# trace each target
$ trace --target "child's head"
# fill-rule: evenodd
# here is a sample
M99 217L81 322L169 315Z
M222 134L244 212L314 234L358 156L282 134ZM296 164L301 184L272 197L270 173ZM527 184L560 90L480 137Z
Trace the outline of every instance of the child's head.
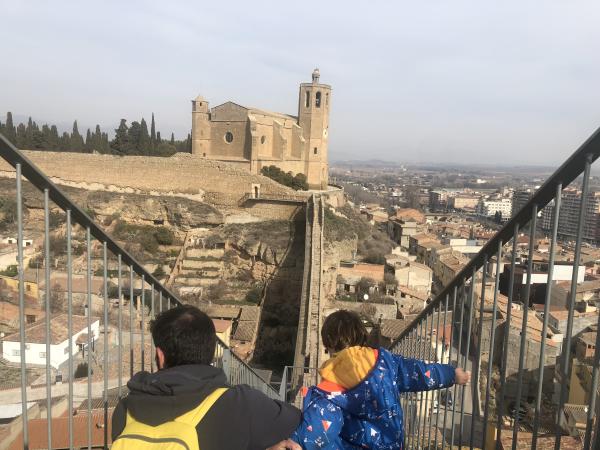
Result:
M329 352L336 353L352 346L366 346L368 335L366 328L357 313L345 310L340 310L331 314L325 319L321 331L322 342Z

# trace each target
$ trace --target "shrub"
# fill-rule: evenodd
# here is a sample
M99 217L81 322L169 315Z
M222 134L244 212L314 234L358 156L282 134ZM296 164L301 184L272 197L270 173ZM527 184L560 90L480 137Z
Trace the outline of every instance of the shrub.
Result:
M263 167L261 170L261 174L270 178L279 183L289 187L296 190L308 190L308 185L307 180L305 175L301 173L296 174L295 176L290 172L285 172L276 166L272 165L271 166Z
M153 272L152 275L159 279L165 276L166 274L166 272L165 272L162 264L159 264Z
M245 301L250 303L259 304L261 300L262 296L262 287L259 285L255 285L248 291L245 297Z
M158 227L154 233L154 236L159 245L172 245L174 241L174 233L166 227L162 226Z
M18 275L18 270L17 265L9 265L5 270L1 271L0 270L0 275L1 275L9 277L14 277Z

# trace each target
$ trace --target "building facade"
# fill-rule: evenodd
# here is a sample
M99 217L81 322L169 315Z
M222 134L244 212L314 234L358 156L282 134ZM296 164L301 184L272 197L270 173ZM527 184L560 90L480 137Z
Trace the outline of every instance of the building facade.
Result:
M192 101L192 154L206 158L231 162L242 166L254 174L258 174L264 166L276 166L286 172L305 174L310 189L326 189L328 184L328 148L329 116L331 104L331 86L319 82L319 70L315 69L312 75L312 82L300 84L297 116L272 112L228 102L209 109L209 103L200 95Z

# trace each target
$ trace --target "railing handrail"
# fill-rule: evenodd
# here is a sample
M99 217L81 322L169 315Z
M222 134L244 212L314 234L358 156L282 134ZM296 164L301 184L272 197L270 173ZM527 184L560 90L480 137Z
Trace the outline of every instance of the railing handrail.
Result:
M17 163L21 165L22 175L40 191L48 190L50 199L65 211L70 210L73 220L81 226L90 229L91 235L101 242L106 243L108 249L115 255L121 255L122 261L132 269L150 285L170 298L178 305L182 304L181 300L149 272L131 255L94 222L85 211L78 206L19 150L0 133L0 156L12 166L16 168Z
M485 259L496 255L499 243L505 244L513 238L515 226L529 222L535 204L539 212L554 198L557 185L567 186L581 174L589 157L592 164L600 155L600 128L598 128L542 185L522 208L497 232L453 279L418 315L402 332L399 336L389 347L393 348L409 334L417 324L425 318L437 308L446 296L451 294L454 288L471 277L472 273L482 267Z
M65 211L70 210L74 222L85 228L89 228L91 235L101 242L106 243L107 248L111 250L114 255L121 255L121 260L140 276L144 278L144 282L148 284L171 299L176 305L182 305L181 300L149 272L132 256L115 241L90 218L88 214L74 203L52 181L0 133L0 156L16 169L17 163L21 165L22 176L42 192L48 190L49 198ZM259 375L256 371L233 352L221 339L217 337L218 344L229 351L232 361L242 366L265 385L271 394L278 394L276 390Z

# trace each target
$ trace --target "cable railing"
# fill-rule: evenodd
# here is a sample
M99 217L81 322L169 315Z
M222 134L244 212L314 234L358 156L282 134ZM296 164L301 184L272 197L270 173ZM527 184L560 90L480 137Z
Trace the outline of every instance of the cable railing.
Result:
M459 447L494 449L539 448L567 448L600 449L600 423L598 411L598 375L600 363L600 317L594 306L578 299L577 286L582 274L581 260L584 241L584 228L598 220L600 209L589 207L593 197L590 178L591 164L600 156L600 130L594 133L531 197L528 201L411 323L391 346L393 352L404 356L449 363L473 372L470 386L456 386L433 392L402 394L401 399L405 409L406 449ZM596 336L594 356L583 362L591 365L591 379L584 389L583 402L570 392L573 366L577 359L573 346L582 330L581 315L588 317ZM542 235L551 240L547 256L547 269L543 274L545 291L540 287L539 274L533 266L537 241ZM572 251L569 274L556 274L557 256L561 242ZM569 185L577 186L578 204L575 210L561 211L562 190ZM561 223L577 223L574 246L558 241ZM573 419L566 404L580 402L587 418L584 425ZM567 286L568 293L561 307L553 295L558 280ZM552 217L550 228L541 229L539 217L550 212ZM518 269L524 274L521 281L514 278ZM578 309L585 308L589 313L576 312L576 303Z
M3 365L19 374L20 382L17 388L0 390L3 405L16 396L20 396L22 431L17 441L25 448L29 448L31 440L41 438L30 434L30 420L43 420L30 415L31 401L42 402L45 408L46 432L42 438L49 448L82 446L107 448L110 442L109 429L112 399L126 395L126 382L138 370L156 371L154 349L147 325L159 312L182 304L179 298L142 265L132 254L131 248L125 248L116 241L93 220L91 213L75 203L12 144L0 134L0 156L14 168L14 188L2 194L3 201L11 206L7 199L14 195L14 216L3 222L4 231L16 234L16 285L9 276L1 280L0 289L4 299L18 307L18 324L14 333L3 336ZM231 384L247 384L278 400L280 394L219 340L214 365L223 368ZM61 397L66 398L66 432L56 432L54 406ZM42 251L38 257L26 260L24 252L25 233L36 235ZM31 323L27 311L39 305L44 319ZM38 215L31 213L24 203L39 201L43 212ZM36 267L34 280L30 278L31 267ZM38 384L45 385L44 395L39 392ZM39 293L37 299L30 289L32 285Z

